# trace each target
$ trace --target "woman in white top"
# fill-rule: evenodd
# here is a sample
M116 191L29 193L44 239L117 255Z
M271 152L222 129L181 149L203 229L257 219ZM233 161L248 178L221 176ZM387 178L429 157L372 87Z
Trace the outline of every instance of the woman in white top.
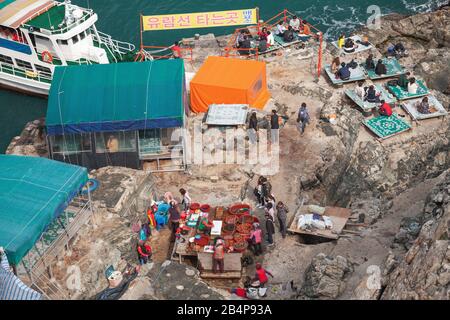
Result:
M275 43L274 37L271 31L268 31L267 34L268 34L267 37L267 43L270 48L272 46L276 44Z
M416 80L415 78L411 78L408 84L408 93L411 94L416 94L419 86L417 85Z
M362 100L364 100L366 93L366 91L364 87L364 82L362 81L361 80L358 84L358 85L355 90L356 93L358 97Z
M299 32L300 28L300 20L296 17L298 16L292 16L294 17L290 20L289 25L297 32Z
M284 26L282 21L280 21L277 26L276 29L277 27L276 31L276 35L278 35L282 37L283 36L285 31L287 30L285 26Z
M182 188L179 190L182 196L182 208L185 212L186 211L189 209L192 202L191 198L188 193L185 189Z

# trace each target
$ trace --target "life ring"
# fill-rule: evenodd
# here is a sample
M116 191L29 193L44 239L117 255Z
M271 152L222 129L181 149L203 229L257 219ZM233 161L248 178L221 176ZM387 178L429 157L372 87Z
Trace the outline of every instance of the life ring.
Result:
M52 54L48 51L43 51L41 55L44 62L49 63L53 63L53 58Z
M88 192L90 193L94 191L98 188L99 184L99 181L95 179L89 179L86 184L82 189L81 193L84 194L88 194Z

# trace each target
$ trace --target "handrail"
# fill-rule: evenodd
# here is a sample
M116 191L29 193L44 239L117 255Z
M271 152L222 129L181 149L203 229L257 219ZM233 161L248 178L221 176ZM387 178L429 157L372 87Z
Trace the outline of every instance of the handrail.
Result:
M170 54L160 55L156 55L153 53L160 53L166 51L172 50L172 47L156 46L142 46L142 50L146 51L149 54L156 60L163 59L168 59L173 57L172 51ZM193 60L193 49L191 48L180 48L180 49L182 53L182 57L181 58L188 61L188 62L192 62ZM158 49L154 51L148 51L144 49ZM188 53L186 54L183 53Z
M258 48L225 48L225 57L231 57L250 58L255 57L256 60L260 59L259 58L260 53ZM248 55L244 55L240 54L240 51L249 51L249 53ZM229 53L233 51L237 53L235 54L231 54Z
M64 33L68 31L73 27L80 24L84 22L94 15L94 13L91 9L87 9L76 6L78 8L83 11L83 16L79 19L77 20L73 23L62 28L53 30L45 29L44 30L50 31L51 34L60 34ZM27 21L30 21L36 17L53 8L53 6L49 6L49 7L44 8L34 13ZM28 29L31 27L35 27L31 25L26 23L22 25ZM61 6L66 5L63 3L61 3L56 6Z
M43 75L41 71L32 71L28 69L14 66L15 65L3 64L5 63L0 63L0 72L9 73L3 69L12 71L12 75L15 76L21 76L28 79L37 79L37 81L42 82L51 82L53 78ZM36 73L36 77L30 76L32 75L27 74L27 70L29 73L30 71Z

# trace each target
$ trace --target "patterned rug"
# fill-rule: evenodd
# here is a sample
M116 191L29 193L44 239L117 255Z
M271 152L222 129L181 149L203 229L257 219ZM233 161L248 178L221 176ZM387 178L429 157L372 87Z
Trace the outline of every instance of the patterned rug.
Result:
M416 98L428 95L429 94L429 90L421 80L416 81L419 87L416 94L409 94L407 90L405 90L399 86L392 86L388 85L387 88L388 86L389 91L393 93L395 97L399 100L403 100Z
M389 117L380 116L367 120L365 120L364 123L372 132L382 139L386 139L393 136L401 133L410 129L411 127L407 122L400 118L395 114Z
M386 78L398 76L405 73L406 72L402 66L400 64L397 59L393 58L385 58L384 57L383 62L386 66L387 70L387 74L381 75L377 75L374 70L369 70L365 69L365 63L362 64L368 75L371 80L383 79Z

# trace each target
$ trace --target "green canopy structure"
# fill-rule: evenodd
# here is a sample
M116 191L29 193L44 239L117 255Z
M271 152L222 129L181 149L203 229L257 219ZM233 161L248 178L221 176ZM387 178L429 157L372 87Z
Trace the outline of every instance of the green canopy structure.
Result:
M75 196L87 182L88 178L87 169L82 167L67 164L43 158L8 155L0 155L0 245L5 248L10 263L17 266L22 259L33 247L51 223L61 215Z
M180 127L183 125L185 108L187 104L184 64L182 59L109 64L56 67L49 95L46 123L48 135L77 134L91 132L103 132L141 130L147 129Z

